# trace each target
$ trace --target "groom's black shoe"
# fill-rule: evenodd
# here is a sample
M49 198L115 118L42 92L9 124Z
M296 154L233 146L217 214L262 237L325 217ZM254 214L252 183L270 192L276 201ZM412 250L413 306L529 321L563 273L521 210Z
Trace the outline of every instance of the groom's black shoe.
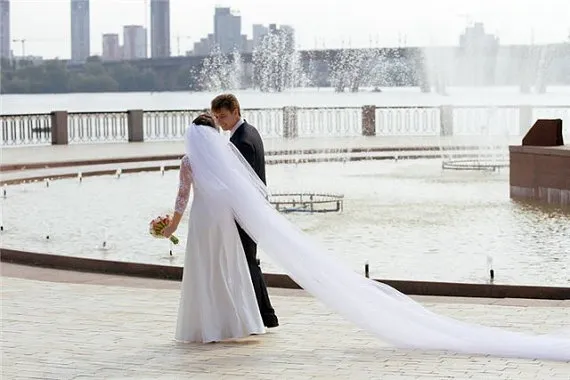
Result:
M263 316L263 320L264 324L267 328L271 328L278 327L279 325L278 319L276 315L265 315L267 316Z

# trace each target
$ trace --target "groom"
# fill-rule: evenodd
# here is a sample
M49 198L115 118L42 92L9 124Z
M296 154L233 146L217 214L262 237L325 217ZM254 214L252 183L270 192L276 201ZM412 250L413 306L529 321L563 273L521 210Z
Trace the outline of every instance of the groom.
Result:
M231 135L230 140L244 157L264 184L266 184L265 171L265 167L264 146L261 137L256 128L246 122L241 116L240 106L236 97L231 94L222 94L213 99L211 103L211 110L219 126L226 131L230 131ZM278 320L269 298L266 286L259 263L256 256L257 252L257 245L241 227L236 223L248 264L253 286L255 290L258 306L265 326L270 328L279 326Z

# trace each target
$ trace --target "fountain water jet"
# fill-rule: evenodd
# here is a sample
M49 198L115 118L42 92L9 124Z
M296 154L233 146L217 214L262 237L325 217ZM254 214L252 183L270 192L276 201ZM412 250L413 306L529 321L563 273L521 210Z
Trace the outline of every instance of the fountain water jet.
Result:
M102 238L102 243L100 249L103 250L107 250L109 249L108 242L108 232L106 227L103 227L102 232L103 240Z
M488 255L487 256L487 268L489 273L489 277L490 283L493 283L494 281L495 276L495 272L493 268L493 260L492 256Z
M208 57L204 59L199 75L200 86L203 90L212 91L218 91L235 90L241 88L243 72L243 65L240 53L236 50L229 56L221 53L219 46L215 46Z
M556 77L557 82L561 79L570 58L570 43L564 43L541 45L533 45L509 46L501 45L497 36L486 33L482 23L476 23L471 26L467 27L461 36L458 47L448 46L438 46L434 43L421 49L421 64L418 69L426 78L428 85L424 85L426 89L434 87L436 92L441 95L447 95L450 87L517 86L521 93L530 93L534 86L535 93L541 94L545 92L549 81Z

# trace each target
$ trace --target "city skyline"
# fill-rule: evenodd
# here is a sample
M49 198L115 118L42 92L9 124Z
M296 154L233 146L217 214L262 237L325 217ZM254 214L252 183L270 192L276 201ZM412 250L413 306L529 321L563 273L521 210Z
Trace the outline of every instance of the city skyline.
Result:
M487 31L498 36L503 44L555 43L566 41L570 32L570 23L566 17L570 12L570 1L550 0L548 9L535 0L508 0L498 3L488 0L482 0L477 3L456 5L452 0L432 0L428 7L422 1L402 0L396 4L383 1L369 3L362 0L327 2L316 0L308 4L293 0L288 2L276 1L269 5L260 1L234 0L231 9L238 9L242 22L242 34L252 39L254 24L287 24L295 29L297 47L304 49L340 47L458 45L458 36L466 26L475 22L483 22ZM25 54L64 59L70 58L71 46L69 0L11 0L11 49L16 56L21 56L24 45L13 41L25 39ZM125 25L141 25L151 34L150 9L151 0L96 0L90 4L90 55L101 55L103 34L116 33ZM211 20L216 6L224 6L217 1L205 0L199 3L190 4L182 0L170 0L170 55L184 54L193 49L193 44L214 31ZM351 19L355 9L364 9ZM504 20L508 17L512 22L506 26ZM40 10L46 6L46 13Z

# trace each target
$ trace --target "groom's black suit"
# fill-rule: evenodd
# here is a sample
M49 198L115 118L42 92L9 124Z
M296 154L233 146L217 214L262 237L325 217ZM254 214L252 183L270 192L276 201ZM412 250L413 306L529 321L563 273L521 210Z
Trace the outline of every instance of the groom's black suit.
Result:
M260 312L265 326L270 327L274 327L278 326L278 320L269 298L262 272L256 257L257 251L257 245L243 229L236 223L246 257ZM264 184L266 184L265 169L265 159L263 142L256 128L244 121L235 131L230 140L240 152Z

